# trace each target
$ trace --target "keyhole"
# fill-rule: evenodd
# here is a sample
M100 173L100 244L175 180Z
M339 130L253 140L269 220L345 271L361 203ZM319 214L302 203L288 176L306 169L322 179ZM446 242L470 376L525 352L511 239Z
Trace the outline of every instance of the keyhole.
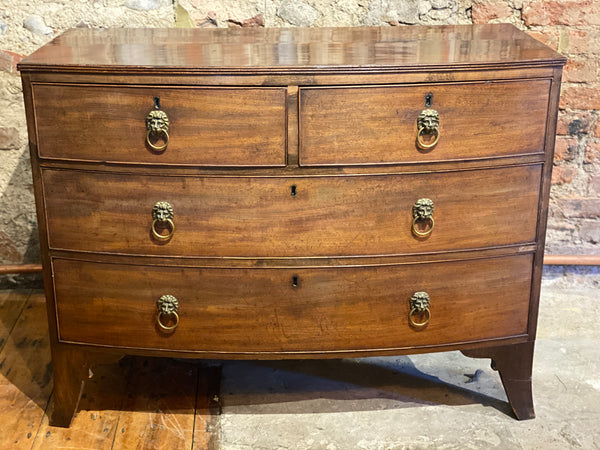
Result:
M425 106L426 108L430 108L432 106L433 100L433 93L427 93L425 96Z
M298 277L297 275L293 275L292 280L292 287L298 287L298 286L299 280L298 282Z
M290 191L291 197L296 197L297 193L297 187L296 185L292 185Z
M153 97L154 104L154 108L156 109L160 109L160 98L158 97Z

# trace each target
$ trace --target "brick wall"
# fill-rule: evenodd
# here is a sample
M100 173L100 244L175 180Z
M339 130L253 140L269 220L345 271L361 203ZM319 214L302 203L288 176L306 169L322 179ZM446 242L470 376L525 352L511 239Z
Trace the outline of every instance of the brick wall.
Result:
M551 253L577 253L600 254L600 112L600 66L598 58L600 54L600 6L596 1L535 1L522 3L520 26L526 28L532 36L557 50L569 58L564 70L556 142L547 249Z
M143 27L336 26L494 23L511 22L568 57L562 89L547 245L550 253L577 253L600 254L600 105L599 57L600 49L600 5L592 0L576 1L486 0L476 2L461 0L365 0L358 2L346 0L101 0L80 2L57 0L14 0L0 4L0 264L34 263L40 260L27 147L25 121L19 77L15 67L19 60L61 32L72 27Z

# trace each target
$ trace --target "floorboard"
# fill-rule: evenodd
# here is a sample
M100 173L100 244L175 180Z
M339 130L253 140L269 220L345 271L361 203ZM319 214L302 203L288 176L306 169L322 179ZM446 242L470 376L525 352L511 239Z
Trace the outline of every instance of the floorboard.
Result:
M197 363L155 358L132 358L128 382L128 393L121 412L113 448L188 449L192 448L198 367Z
M209 365L201 365L199 369L196 402L196 410L194 428L194 435L193 450L217 450L219 441L218 424L218 420L221 411L220 402L220 390L221 366Z
M31 293L31 290L13 290L9 291L0 291L0 352L6 343L7 339L14 327Z
M126 391L123 371L118 364L96 366L93 370L94 376L85 382L82 395L77 412L69 428L54 427L49 425L48 414L44 417L33 448L40 449L69 448L103 450L113 448L113 441L116 434L120 411Z
M31 448L46 409L52 389L50 355L45 305L43 295L36 293L21 297L23 307L0 353L0 422L2 430L0 434L0 449L20 449ZM19 307L1 308L2 318L0 322L6 324L9 318L4 315L8 310L12 315Z

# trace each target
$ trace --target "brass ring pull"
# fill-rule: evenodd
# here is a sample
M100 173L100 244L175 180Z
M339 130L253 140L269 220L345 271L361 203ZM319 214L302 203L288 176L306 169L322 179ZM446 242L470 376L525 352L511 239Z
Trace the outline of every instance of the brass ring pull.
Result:
M431 317L431 314L429 309L427 309L421 312L414 308L412 308L409 314L409 319L411 326L418 328L421 328L427 325ZM415 322L414 318L412 317L417 313L423 314L422 313L426 314L426 319L422 322Z
M167 114L163 111L157 108L157 109L151 111L146 118L146 129L147 127L146 142L149 147L155 151L162 151L167 148L169 141L169 120ZM151 135L158 136L164 136L165 143L163 145L159 146L154 145L150 140Z
M434 220L433 216L434 210L434 204L432 200L427 198L424 198L417 200L413 206L413 217L411 230L414 235L421 238L426 237L431 234L434 228ZM427 221L430 225L426 231L422 232L417 229L417 223Z
M425 128L420 127L418 131L417 139L417 143L420 149L426 150L432 148L438 143L440 136L439 130L436 128L430 133L424 133L425 129ZM435 137L436 136L434 140L431 144L427 144L422 141L420 137L424 134L435 134Z
M179 322L179 316L176 311L168 314L161 312L159 312L157 316L157 322L159 326L163 329L167 331L170 331L174 329L178 326ZM163 324L160 318L164 315L173 316L175 319L175 323L172 325L168 326Z
M152 234L156 239L164 241L170 240L175 232L174 215L173 207L168 202L160 201L154 205L152 212L153 221L151 227ZM156 228L157 224L160 224L167 227L169 232L165 235L159 233Z
M424 232L420 232L416 227L417 222L422 221L418 218L413 218L411 230L412 230L412 233L418 237L425 237L432 233L434 226L434 221L433 217L429 217L425 219L429 222L429 226L427 230Z
M146 141L147 143L153 150L158 151L162 151L166 149L168 145L169 141L169 135L167 131L165 130L161 130L160 133L164 135L165 139L165 143L161 146L157 146L151 143L150 138L151 134L158 134L149 129L146 136Z
M153 236L160 240L170 240L174 234L175 228L174 222L170 219L164 220L154 219L151 227ZM169 229L169 233L165 235L158 233L156 229L156 224L158 223L167 224Z
M158 310L157 319L157 323L162 330L170 331L174 329L178 326L180 320L179 316L177 312L179 305L178 299L171 295L162 295L158 300L157 304ZM165 325L162 320L162 316L170 317L174 317L174 325Z
M425 109L420 114L417 119L418 134L416 139L418 147L423 150L427 150L433 148L438 143L440 136L439 126L440 120L438 112L433 109ZM434 141L427 145L422 139L422 135L432 135L436 135Z
M408 317L410 325L416 328L422 328L426 326L429 322L431 318L430 305L430 297L427 292L420 291L414 293L409 301L410 309ZM423 315L424 313L425 317L424 320L420 322L415 321L414 316L417 315Z

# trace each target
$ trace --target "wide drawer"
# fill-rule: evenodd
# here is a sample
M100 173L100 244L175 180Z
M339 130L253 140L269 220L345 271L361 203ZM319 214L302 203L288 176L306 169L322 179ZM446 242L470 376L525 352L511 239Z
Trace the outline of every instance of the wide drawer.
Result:
M36 84L33 89L39 155L43 158L128 163L225 166L284 166L285 160L286 91L282 88L189 88L52 85ZM166 113L169 123L167 148L158 152L147 144L146 116L155 109L155 96L161 110ZM165 144L165 136L161 133L149 135L150 143L157 148Z
M371 267L305 268L255 268L247 269L138 266L54 259L53 266L59 337L64 341L114 346L208 352L316 352L381 349L447 344L521 335L527 332L532 255L528 254L482 260ZM157 300L164 295L173 295L178 301L179 324L172 332L164 332L157 324ZM430 295L430 321L425 327L419 329L409 325L410 297L420 290ZM166 327L174 325L174 317L160 315ZM412 318L418 323L425 321L424 315Z
M183 256L299 257L320 256L382 255L464 249L533 242L535 238L541 165L441 173L365 176L261 177L170 177L47 169L42 170L50 248L57 249L148 255ZM434 205L434 228L428 237L419 238L411 231L414 204L421 198L431 199ZM153 207L159 201L169 202L173 210L174 233L170 240L158 240L152 235ZM425 227L416 231L427 232L428 220L416 223ZM165 226L166 230L157 227L157 232L166 234L171 227Z
M487 82L376 87L300 88L300 164L305 166L357 164L382 164L456 160L496 157L543 152L550 85L550 80L531 80L527 81ZM431 106L439 115L439 141L432 149L419 149L416 142L418 131L417 118L425 108L425 97L432 93ZM434 143L423 136L424 143L428 145Z

